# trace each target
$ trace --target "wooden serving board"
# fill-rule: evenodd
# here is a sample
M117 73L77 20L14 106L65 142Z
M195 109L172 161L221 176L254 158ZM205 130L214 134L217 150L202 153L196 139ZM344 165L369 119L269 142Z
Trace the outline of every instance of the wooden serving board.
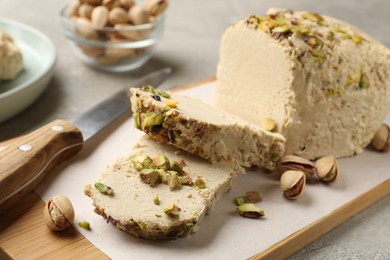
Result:
M42 214L44 203L39 196L31 191L19 204L0 216L0 259L46 259L50 258L73 259L109 259L109 257L97 248L73 227L61 232L52 232L44 225ZM287 237L277 242L267 249L260 252L252 257L252 259L282 259L289 256L309 243L313 241L347 220L367 207L390 193L390 178L359 195L359 196L308 225ZM195 87L208 82L215 80L214 78L208 80L199 82L179 88L182 90ZM0 144L0 146L5 146L9 142Z

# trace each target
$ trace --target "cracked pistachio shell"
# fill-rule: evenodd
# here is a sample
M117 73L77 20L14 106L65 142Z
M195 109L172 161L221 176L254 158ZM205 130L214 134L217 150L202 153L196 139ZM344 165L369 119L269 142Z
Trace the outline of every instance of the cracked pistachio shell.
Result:
M157 16L164 12L168 5L168 1L166 0L150 0L145 2L144 7L145 11L151 16Z
M386 152L390 150L390 127L386 124L382 124L382 125L376 133L373 138L371 142L372 145L376 150Z
M59 195L54 197L46 203L43 211L44 219L46 224L50 229L54 231L58 231L63 230L69 227L73 223L74 219L74 209L70 200L66 196L62 195Z
M295 199L301 195L303 193L306 182L306 175L301 171L289 170L285 172L284 172L282 176L281 175L280 185L281 189L284 193L285 197L289 199Z
M132 24L136 25L145 24L149 22L149 19L147 14L143 8L139 6L136 5L129 9L128 14L128 18L131 22Z
M316 161L317 173L318 177L323 181L328 182L334 182L337 178L339 173L338 164L336 158L333 156L326 156L321 158Z
M277 163L276 164L276 171L280 174L284 173L286 171L290 170L301 171L305 173L306 177L309 177L314 176L315 172L316 172L316 168L315 164L308 160L304 158L296 156L290 155L286 155L279 159Z

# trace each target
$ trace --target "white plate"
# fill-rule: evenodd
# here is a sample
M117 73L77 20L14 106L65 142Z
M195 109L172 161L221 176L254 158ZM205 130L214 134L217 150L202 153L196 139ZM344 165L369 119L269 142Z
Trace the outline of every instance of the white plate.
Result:
M24 69L16 78L10 81L4 81L0 82L0 122L5 121L25 109L37 99L46 87L53 74L56 58L56 51L54 46L48 37L36 29L21 23L7 19L0 18L0 29L4 30L10 34L21 51L24 59Z

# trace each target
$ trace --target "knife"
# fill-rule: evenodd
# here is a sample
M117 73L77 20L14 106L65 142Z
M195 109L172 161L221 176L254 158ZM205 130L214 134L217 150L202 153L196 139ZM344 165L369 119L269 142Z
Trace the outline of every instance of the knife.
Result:
M119 91L112 96L86 111L76 118L70 121L60 120L56 120L38 129L31 133L17 139L0 152L0 213L14 205L25 195L30 191L60 162L76 154L82 148L82 144L88 140L106 126L126 111L129 111L131 106L129 99L129 87ZM171 73L171 68L166 68L151 73L133 82L132 86L140 87L146 85L156 86L162 83Z

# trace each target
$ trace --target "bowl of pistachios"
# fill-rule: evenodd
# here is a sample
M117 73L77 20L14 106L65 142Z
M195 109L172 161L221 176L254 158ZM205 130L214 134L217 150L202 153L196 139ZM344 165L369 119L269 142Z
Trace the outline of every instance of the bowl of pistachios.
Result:
M87 64L96 69L113 72L123 72L132 70L138 68L147 62L151 57L155 46L162 37L164 28L164 12L168 4L167 0L147 0L140 3L130 0L72 0L69 4L63 7L60 12L61 24L65 37L72 41L78 56Z

